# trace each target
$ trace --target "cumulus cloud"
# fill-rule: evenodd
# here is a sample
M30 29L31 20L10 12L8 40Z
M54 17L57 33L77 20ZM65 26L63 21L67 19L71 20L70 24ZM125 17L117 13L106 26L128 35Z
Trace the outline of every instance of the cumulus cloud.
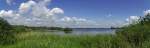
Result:
M144 10L144 15L146 15L150 14L150 10L146 10L145 12Z
M64 16L63 13L64 15L64 10L60 8L53 8L51 9L47 7L47 3L48 3L52 0L29 0L29 1L21 3L18 9L19 10L1 10L0 13L0 17L5 18L7 20L8 20L9 23L16 25L20 25L35 26L54 26L69 27L85 27L98 26L96 22L86 19L82 18L72 17Z
M87 21L86 19L73 17L67 17L67 16L63 18L62 17L61 21L70 22L79 22L77 21L81 22L84 21L82 22Z
M7 11L3 10L0 11L0 15L1 17L8 16L12 16L13 15L13 11L11 10Z
M59 8L48 9L46 6L47 5L42 5L41 2L43 3L51 1L49 0L44 0L43 2L43 0L39 2L36 2L31 0L25 3L22 3L19 8L20 13L25 14L27 13L32 15L33 16L39 16L37 17L45 16L49 16L47 17L52 16L53 16L57 14L64 14L64 13L63 9Z
M63 25L67 26L80 28L81 26L81 28L92 27L99 27L101 25L97 23L91 20L90 20L83 18L72 17L68 17L66 16L60 19L60 21L63 22Z
M66 17L68 16L61 18L60 21L62 21L68 25L69 24L71 24L78 25L76 24L81 25L85 23L89 21L88 20L83 18L71 17Z
M139 21L140 17L141 16L128 16L130 17L126 19L127 23L123 24L126 25L136 23ZM144 10L144 15L146 15L150 14L150 10L146 10L145 12Z
M17 17L21 15L16 13L12 10L7 10L9 11L4 10L1 10L0 13L0 17L10 18L8 17L12 18L16 18Z
M23 13L28 11L35 5L37 4L35 2L31 0L32 1L29 1L25 3L21 3L20 7L19 8L19 12Z
M50 12L50 13L55 14L64 14L64 11L60 8L53 8Z
M126 19L127 23L129 24L138 22L140 18L139 16L130 16L130 17Z

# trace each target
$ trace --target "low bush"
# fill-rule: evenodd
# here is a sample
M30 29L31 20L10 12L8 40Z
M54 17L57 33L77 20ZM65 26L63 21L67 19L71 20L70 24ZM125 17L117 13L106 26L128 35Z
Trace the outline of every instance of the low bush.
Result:
M66 33L71 33L72 31L72 29L70 28L65 28L62 30Z

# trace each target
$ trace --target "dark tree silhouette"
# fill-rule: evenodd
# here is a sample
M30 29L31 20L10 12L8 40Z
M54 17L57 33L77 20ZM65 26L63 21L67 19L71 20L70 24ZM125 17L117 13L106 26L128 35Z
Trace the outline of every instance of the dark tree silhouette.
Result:
M14 33L12 31L12 27L11 26L7 21L0 17L0 44L4 44L2 45L6 44L10 44L14 43L15 39Z

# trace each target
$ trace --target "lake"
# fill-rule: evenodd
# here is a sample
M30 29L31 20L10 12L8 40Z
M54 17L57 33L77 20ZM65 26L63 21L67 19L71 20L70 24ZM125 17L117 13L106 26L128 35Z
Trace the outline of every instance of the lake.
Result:
M68 33L68 34L75 35L91 35L104 34L114 34L116 30L117 29L105 28L71 28L74 30L70 33ZM65 33L61 31L57 32L59 31L55 32L52 33L56 34L60 34L59 35L65 34L67 33Z

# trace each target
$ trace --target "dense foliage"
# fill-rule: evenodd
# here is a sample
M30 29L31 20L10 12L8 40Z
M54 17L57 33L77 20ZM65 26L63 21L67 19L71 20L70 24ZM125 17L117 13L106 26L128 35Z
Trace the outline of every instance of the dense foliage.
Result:
M129 45L130 43L133 48L137 48L137 47L141 48L144 43L144 42L149 41L150 35L150 14L147 15L143 17L135 24L130 24L129 26L123 27L124 28L118 31L117 32L117 37L120 38L125 41L129 43Z
M69 28L65 28L62 30L66 33L71 33L72 31L73 30Z
M13 30L18 33L26 32L35 31L39 31L43 32L48 31L62 31L66 33L71 33L72 29L71 28L67 28L55 27L37 27L29 26L17 25L13 25Z
M0 18L0 44L4 44L2 45L7 44L11 44L15 42L15 32L12 31L13 27L12 29L11 25L9 25L9 23L5 20L2 18Z

